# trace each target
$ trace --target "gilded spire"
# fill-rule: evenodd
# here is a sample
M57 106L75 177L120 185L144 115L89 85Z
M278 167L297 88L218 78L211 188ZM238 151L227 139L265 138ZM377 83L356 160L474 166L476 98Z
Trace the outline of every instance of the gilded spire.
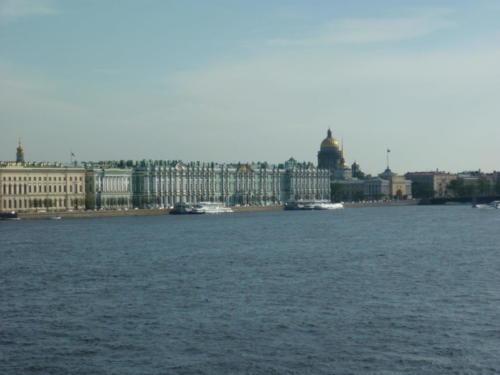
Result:
M18 146L16 150L16 162L20 163L24 163L24 149L22 146L21 142L21 138L19 136L18 141Z

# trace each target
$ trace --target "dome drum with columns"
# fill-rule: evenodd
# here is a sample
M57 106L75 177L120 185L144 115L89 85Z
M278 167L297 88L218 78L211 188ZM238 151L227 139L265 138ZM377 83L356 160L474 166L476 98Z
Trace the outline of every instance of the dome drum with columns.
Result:
M330 129L328 129L326 138L321 142L320 149L318 153L318 169L326 169L330 171L332 179L345 179L353 177L350 169L344 158L343 149L338 141L333 137Z

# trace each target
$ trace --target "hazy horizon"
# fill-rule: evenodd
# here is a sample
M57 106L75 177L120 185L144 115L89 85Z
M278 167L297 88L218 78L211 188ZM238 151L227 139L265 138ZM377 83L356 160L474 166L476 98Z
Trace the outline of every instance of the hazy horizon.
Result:
M338 141L343 141L347 163L358 162L365 173L378 174L386 168L386 150L391 148L391 169L396 172L440 170L454 172L470 170L500 170L496 161L500 159L500 127L495 124L500 116L500 24L500 3L493 1L402 1L392 0L347 2L320 0L312 2L276 0L267 2L221 1L163 1L157 0L108 2L100 1L0 0L0 160L14 160L18 137L22 138L27 160L68 162L71 150L78 160L121 160L162 159L190 161L240 162L265 161L278 164L292 157L315 163L319 146L329 127Z

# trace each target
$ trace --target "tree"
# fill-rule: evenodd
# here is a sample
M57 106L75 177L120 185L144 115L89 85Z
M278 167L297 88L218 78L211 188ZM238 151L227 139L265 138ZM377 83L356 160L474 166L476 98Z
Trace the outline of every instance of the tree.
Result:
M494 186L494 190L495 194L500 194L500 179L498 180L497 180Z
M477 182L476 184L477 186L477 191L479 195L490 195L492 192L492 188L491 184L489 180L483 177L480 177Z
M453 196L457 197L461 197L464 191L464 180L460 178L453 180L448 184L447 189L447 190L451 191Z
M331 201L334 202L338 201L337 202L342 200L342 184L333 182L335 183L331 183Z
M415 198L433 198L435 194L435 191L430 187L425 185L418 182L412 182L412 193Z
M96 208L95 206L95 202L93 198L89 196L88 195L85 199L85 205L86 209L92 209Z

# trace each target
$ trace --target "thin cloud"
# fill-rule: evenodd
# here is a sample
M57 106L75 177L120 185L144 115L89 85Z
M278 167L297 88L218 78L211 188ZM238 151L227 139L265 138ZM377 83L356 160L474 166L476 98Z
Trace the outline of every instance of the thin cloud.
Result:
M0 0L0 20L6 21L11 20L15 20L23 17L40 15L38 16L59 14L62 12L54 7L52 0Z
M269 41L270 45L281 46L314 46L344 44L359 44L389 42L399 41L417 38L431 34L437 31L453 27L455 24L446 17L449 12L443 10L439 10L432 13L428 13L410 17L386 18L357 18L334 21L326 25L314 36L308 38L288 39L274 39Z

